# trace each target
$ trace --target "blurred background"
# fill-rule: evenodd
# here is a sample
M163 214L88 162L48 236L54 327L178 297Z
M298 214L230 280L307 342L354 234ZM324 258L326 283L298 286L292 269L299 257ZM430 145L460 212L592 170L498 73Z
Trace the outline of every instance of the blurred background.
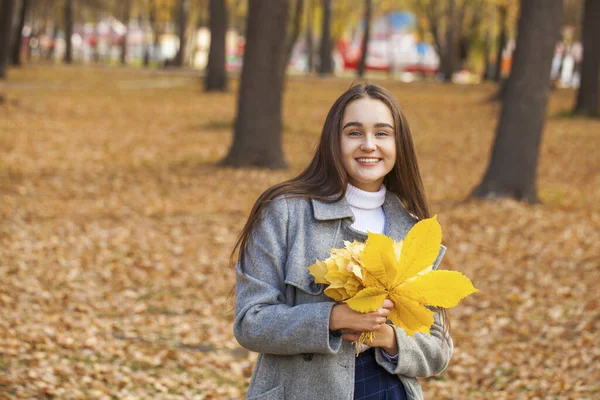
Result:
M287 72L291 74L332 73L339 77L355 73L362 61L367 71L377 71L404 81L432 78L460 83L473 83L485 80L498 80L508 75L515 45L516 26L519 4L517 0L455 0L451 2L423 0L373 0L369 2L358 0L331 1L325 5L319 0L292 1L288 9ZM4 37L8 47L8 63L12 65L23 63L65 63L162 67L185 67L202 71L207 67L211 38L209 0L78 0L15 0L4 5ZM561 87L578 87L582 57L581 33L583 0L564 0L564 14L556 47L555 74ZM219 28L225 34L225 66L228 71L240 72L246 39L247 0L229 1L212 11L222 24ZM324 41L328 41L332 66L322 63ZM366 37L368 41L369 52L361 51ZM7 26L10 12L12 28ZM445 46L449 39L453 46Z
M439 376L421 380L427 399L594 399L600 397L600 300L596 287L600 281L600 111L598 102L600 70L600 0L0 0L0 398L121 399L243 399L257 355L239 347L232 334L235 277L229 253L257 197L268 187L298 174L310 161L327 113L338 96L359 79L387 87L398 99L408 117L431 210L439 216L448 250L440 267L465 273L480 291L450 311L455 353L449 367Z

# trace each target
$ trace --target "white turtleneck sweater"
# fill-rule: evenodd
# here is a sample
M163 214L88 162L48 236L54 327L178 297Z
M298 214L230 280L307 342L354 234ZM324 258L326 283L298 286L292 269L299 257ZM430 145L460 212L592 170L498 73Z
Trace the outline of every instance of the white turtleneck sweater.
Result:
M385 229L385 217L382 206L385 200L386 193L386 189L383 184L378 192L370 192L362 190L348 183L345 197L351 208L355 218L352 228L365 233L370 232L383 234Z

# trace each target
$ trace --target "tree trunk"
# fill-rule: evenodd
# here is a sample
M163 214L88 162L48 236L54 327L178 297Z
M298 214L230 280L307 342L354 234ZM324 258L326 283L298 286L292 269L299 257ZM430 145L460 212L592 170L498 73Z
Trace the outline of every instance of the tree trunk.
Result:
M19 10L19 17L18 22L15 26L12 35L13 42L11 52L11 58L10 63L15 66L21 65L21 57L22 37L22 33L26 17L28 4L28 0L21 0L21 7Z
M160 33L157 26L156 16L157 12L156 8L152 0L148 5L148 24L153 37L152 44L146 43L146 47L144 55L144 66L147 67L150 65L150 54L149 49L152 48L153 50L153 58L158 59L160 38Z
M65 12L65 41L66 45L64 59L65 64L71 64L73 60L72 55L72 44L71 40L73 32L73 0L66 0L64 12Z
M185 34L187 23L187 0L179 0L178 13L178 28L179 48L176 54L174 65L181 68L184 64L185 44Z
M228 10L227 5L227 1L225 1L225 5L227 13L229 29L230 29L234 32L240 32L245 30L245 25L238 25L238 15L242 0L235 0L232 5Z
M482 76L482 80L486 81L491 80L491 59L490 61L491 51L492 40L491 29L491 24L486 26L484 46L484 71Z
M455 36L456 30L455 0L448 0L447 18L446 35L445 39L444 56L441 63L443 78L445 83L451 83L453 74L455 69L456 47L456 43Z
M460 34L460 44L459 69L467 68L468 64L468 60L471 54L474 44L480 40L480 34L485 5L485 0L481 0L477 3L466 1L461 6L458 20L456 25ZM471 18L464 18L468 14L469 14ZM470 14L466 11L470 8ZM465 32L465 26L467 27Z
M443 43L440 32L440 15L438 11L437 2L427 2L424 0L415 0L415 3L420 11L425 17L428 23L431 34L433 38L433 47L439 59L439 65L438 70L441 71L444 64L445 49ZM421 42L424 42L424 33L421 37Z
M131 3L130 5L131 0L123 0L123 23L125 24L126 28L121 44L121 48L120 61L122 65L127 65L127 49L128 43L127 39L129 35L129 25L130 15Z
M6 75L6 69L8 62L10 51L10 37L12 32L13 16L15 0L0 0L0 79L5 79ZM2 95L0 90L0 100Z
M586 0L584 8L583 26L582 31L583 57L581 67L581 77L576 104L574 111L575 114L600 117L599 98L600 50L597 41L600 37L600 1L596 0Z
M549 90L550 70L555 44L559 36L562 12L562 0L522 0L513 68L506 84L506 93L503 100L503 105L489 164L481 183L472 192L472 197L487 198L509 197L534 203L538 201L536 189L536 175L539 152L545 120Z
M457 51L456 34L458 25L457 20L461 20L466 6L466 1L456 16L456 0L448 0L448 7L444 10L442 9L439 2L435 1L415 0L415 4L428 21L429 29L434 40L433 46L439 58L439 71L443 76L444 82L451 82L455 68ZM445 31L442 28L442 19L446 18Z
M498 44L497 55L495 76L494 79L496 82L500 82L502 75L502 59L504 47L506 46L506 33L507 15L508 11L507 6L498 6L498 13L500 20L499 24L500 26L500 34Z
M285 73L291 59L292 53L300 33L302 17L304 5L304 0L296 0L293 18L293 22L291 35L288 39L286 46L286 56L282 67Z
M332 46L331 35L331 21L332 7L331 0L322 0L323 13L320 52L319 72L320 76L333 74Z
M358 76L363 78L366 68L366 61L368 53L368 43L370 39L371 20L372 10L372 0L365 0L365 28L362 45L361 52L361 56L358 67Z
M143 58L142 62L144 67L148 67L150 62L150 49L152 45L148 41L148 31L152 32L151 23L151 16L152 18L151 10L148 10L148 17L144 24L143 33L144 31L143 38ZM141 14L140 17L141 20Z
M233 143L228 154L220 164L225 166L242 167L260 167L274 169L287 168L282 149L282 104L284 76L281 66L285 55L285 42L289 3L285 1L259 0L249 0L249 7L246 38L247 38L238 99L238 108Z
M227 16L227 6L225 0L210 0L210 27L211 37L208 62L205 80L205 91L227 91L226 53L226 34L228 17Z
M309 1L307 9L307 19L306 21L307 25L306 36L307 68L307 73L310 74L314 71L314 47L313 24L314 11L313 7L314 5L313 0L307 0Z

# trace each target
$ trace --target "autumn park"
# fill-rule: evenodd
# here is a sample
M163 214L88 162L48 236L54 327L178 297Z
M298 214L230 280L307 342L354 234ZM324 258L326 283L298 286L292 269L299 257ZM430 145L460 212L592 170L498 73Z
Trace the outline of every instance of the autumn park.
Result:
M257 199L267 188L297 176L310 165L328 113L337 98L351 86L367 82L384 87L397 98L410 125L426 198L442 229L446 252L438 269L462 272L478 290L447 311L454 352L444 371L417 377L425 399L600 399L600 111L600 0L0 0L0 399L245 399L259 354L236 341L236 275L234 247ZM315 368L320 356L302 353L300 360L303 369ZM254 399L298 399L271 393Z

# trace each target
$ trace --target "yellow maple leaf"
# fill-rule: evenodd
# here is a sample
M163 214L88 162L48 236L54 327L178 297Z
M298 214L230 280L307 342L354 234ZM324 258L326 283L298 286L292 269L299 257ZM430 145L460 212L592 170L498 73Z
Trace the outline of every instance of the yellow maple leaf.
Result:
M337 248L331 249L330 256L323 261L318 260L312 265L308 267L309 272L313 275L315 283L325 284L329 286L324 291L327 296L337 301L344 301L354 296L364 288L362 284L362 270L359 263L360 257L365 244L356 241L352 242L345 241L345 248Z
M324 261L316 260L315 263L308 267L309 272L311 273L314 278L314 283L325 284L330 283L325 279L325 275L327 272L327 265Z
M442 235L441 227L437 221L437 216L422 220L418 222L410 229L402 243L402 244L395 285L399 284L405 280L415 275L433 264L439 252L441 243Z
M324 291L325 294L336 301L345 301L352 297L348 293L343 284L333 283L328 286Z
M357 294L345 302L354 310L363 313L367 313L376 311L381 305L385 299L388 295L388 292L386 290L379 288L372 287L370 288L366 288L357 293Z
M365 243L356 241L351 242L345 241L344 243L346 248L349 252L353 261L357 263L360 262L361 257L365 247Z
M370 283L365 285L368 287L373 286L390 290L395 280L397 272L397 261L394 255L393 248L393 240L387 235L369 233L368 237L361 261L365 274L369 276ZM387 250L392 249L391 253Z
M364 279L363 271L359 263L358 263L354 261L350 261L347 266L348 271L352 272L355 276L355 277L361 281Z
M408 336L413 336L415 332L419 331L424 332L429 332L429 328L433 324L434 320L433 316L434 312L416 301L393 291L389 296L394 303L394 307L391 311L389 318L394 325L404 328Z
M434 312L426 306L450 308L457 305L461 299L477 291L465 276L455 271L434 271L432 266L439 253L442 236L441 228L435 217L418 221L401 242L395 242L388 236L369 232L366 243L344 241L344 248L331 250L330 257L323 261L318 261L308 268L317 283L328 284L324 294L337 301L344 301L355 311L366 313L376 311L388 297L395 303L389 318L396 326L403 328L410 337L417 332L429 332L433 319ZM372 337L372 333L362 333L359 344Z
M455 271L433 271L432 266L439 252L442 234L437 217L420 220L407 234L405 240L398 244L385 235L369 233L361 262L364 276L363 283L365 287L359 294L365 293L358 301L349 300L345 302L355 311L368 312L376 310L381 307L385 298L389 298L395 303L389 318L393 324L404 329L410 337L416 332L429 332L433 319L434 312L425 306L449 308L455 306L463 298L477 291L465 276Z
M456 271L440 270L434 270L401 285L394 291L404 297L412 299L422 304L446 308L450 308L456 306L461 299L477 291L469 280L462 274Z

